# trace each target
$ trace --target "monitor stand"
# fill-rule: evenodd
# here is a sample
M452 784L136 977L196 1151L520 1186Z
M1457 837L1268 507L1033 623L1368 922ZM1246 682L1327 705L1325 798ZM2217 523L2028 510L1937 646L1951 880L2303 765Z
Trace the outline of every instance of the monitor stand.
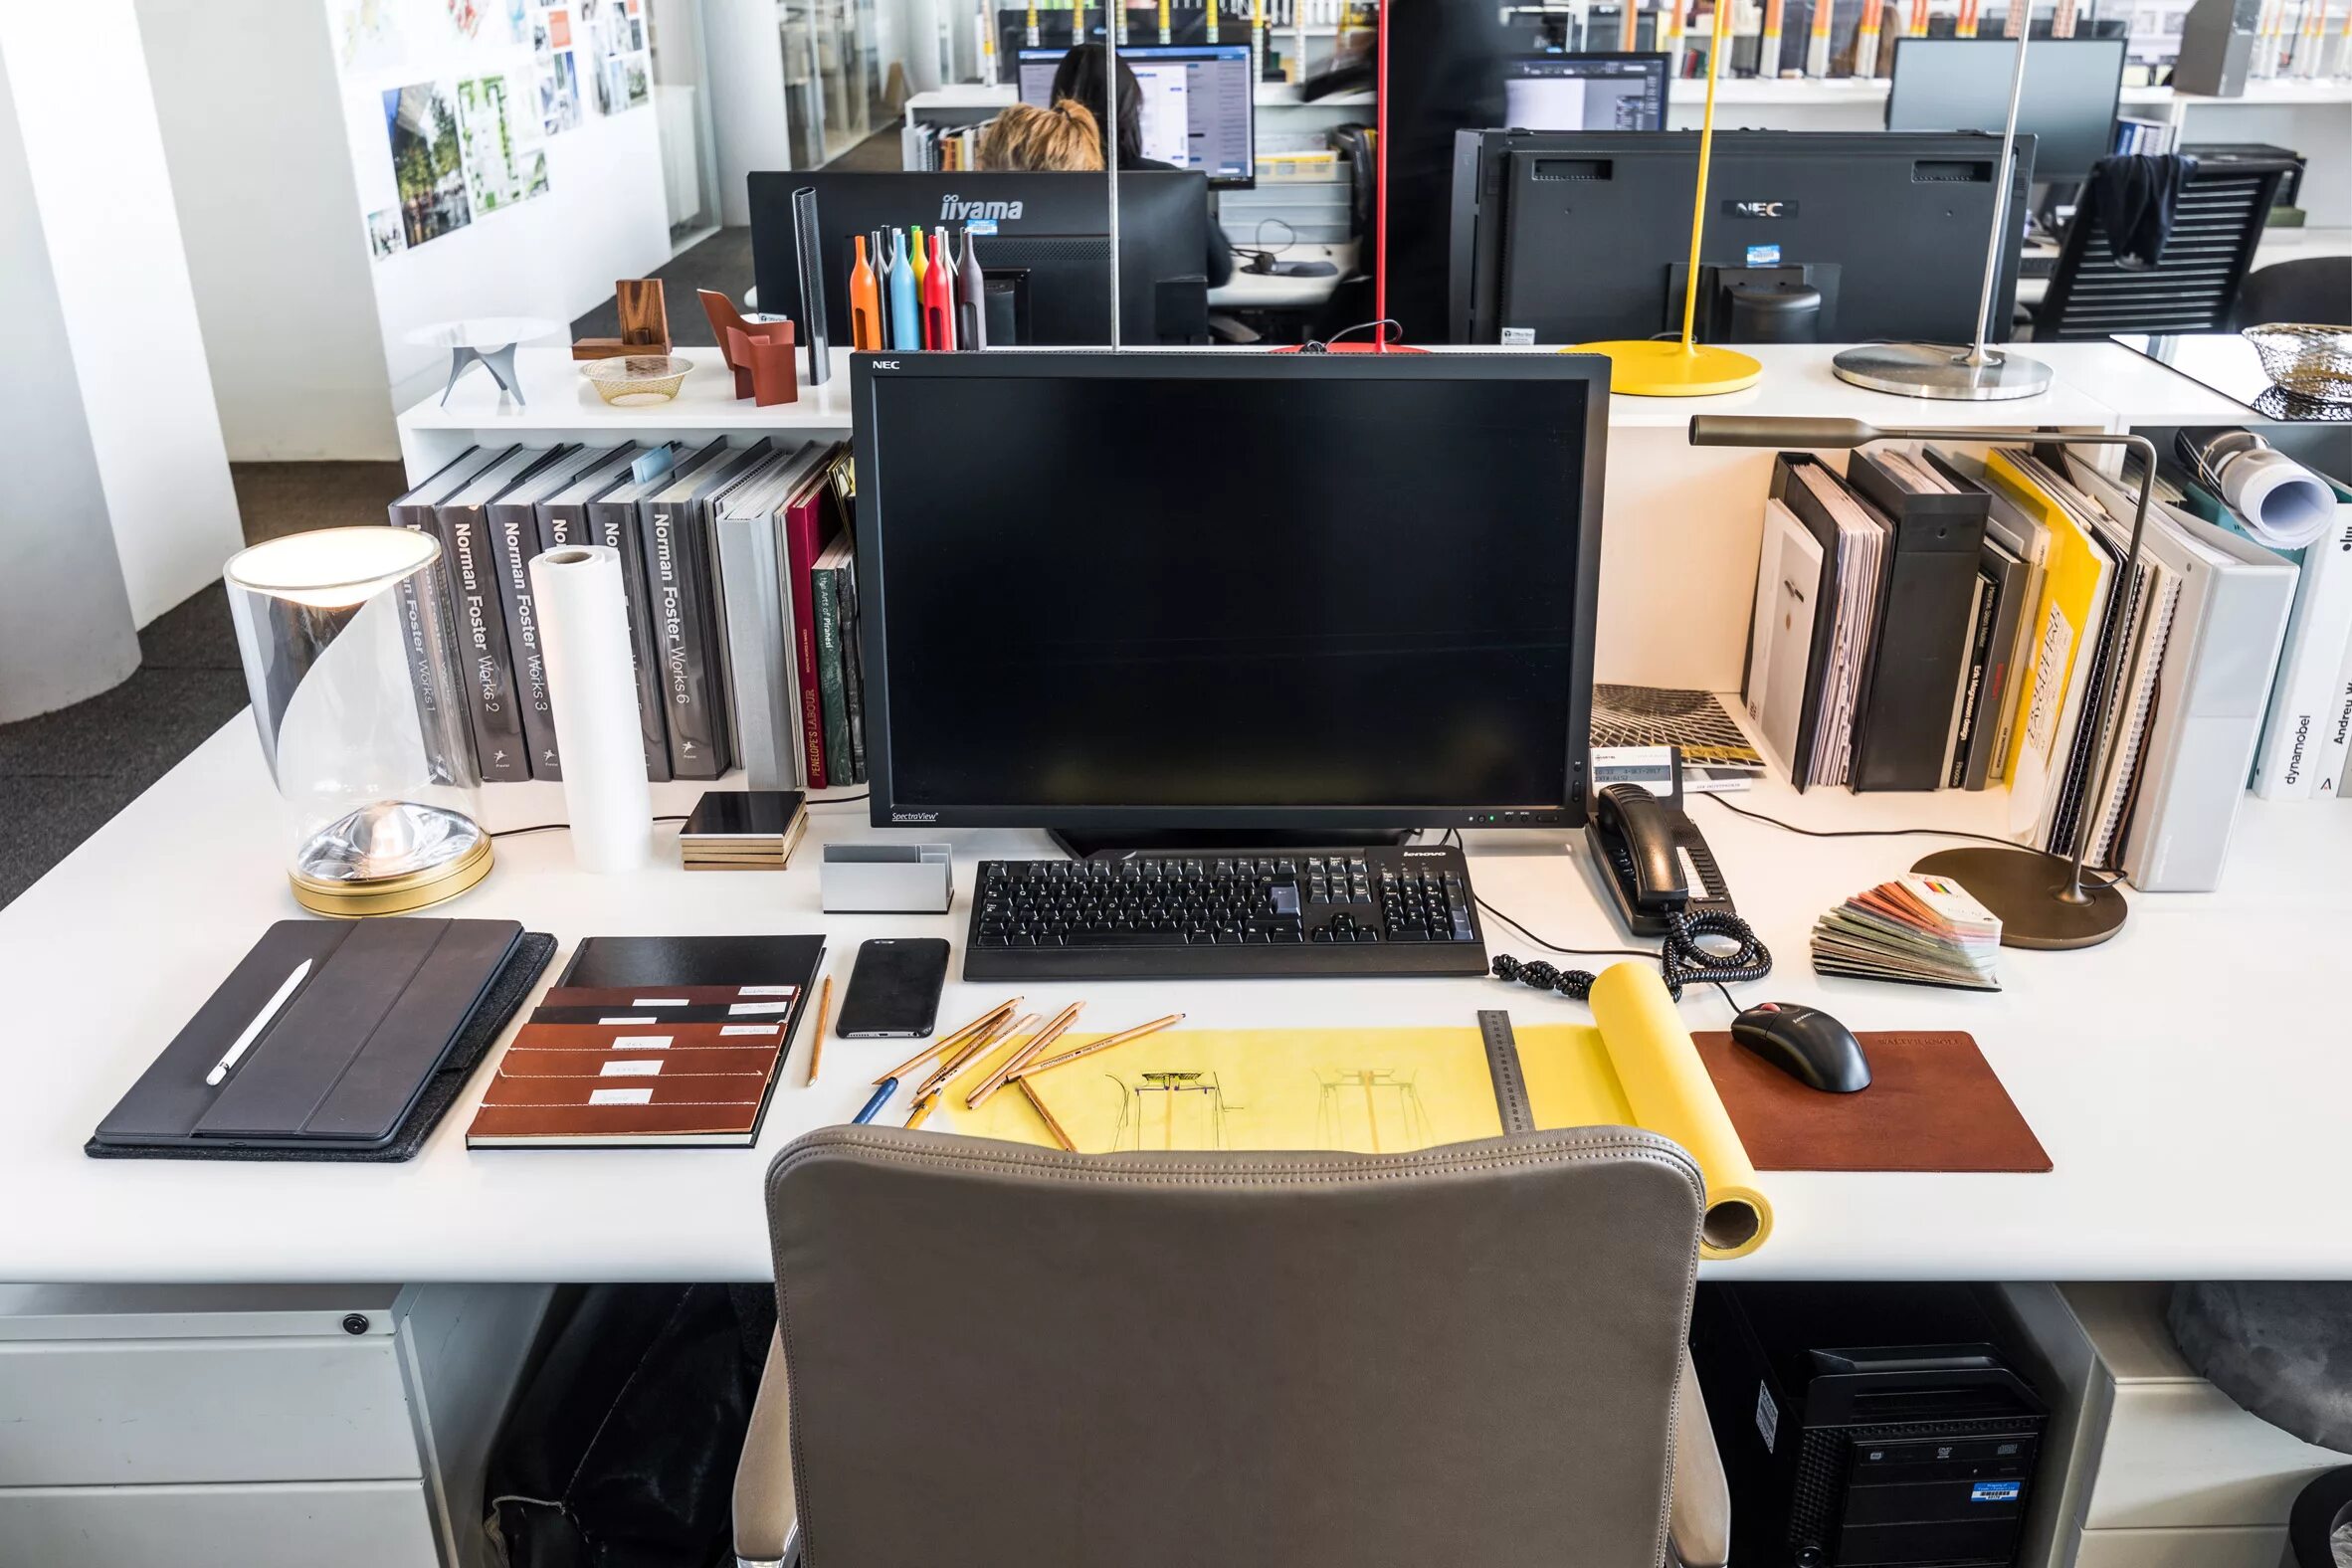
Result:
M1049 830L1054 845L1075 859L1088 859L1100 855L1137 851L1154 854L1187 854L1224 851L1279 852L1392 847L1408 842L1416 830L1112 830L1100 831Z

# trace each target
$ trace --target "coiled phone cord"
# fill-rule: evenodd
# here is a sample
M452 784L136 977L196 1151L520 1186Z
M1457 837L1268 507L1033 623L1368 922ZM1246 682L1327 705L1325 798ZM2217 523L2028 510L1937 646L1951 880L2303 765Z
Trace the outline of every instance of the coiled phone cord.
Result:
M1675 912L1668 915L1668 925L1659 957L1662 975L1671 996L1678 1002L1686 983L1724 984L1759 980L1771 974L1772 954L1745 919L1722 911ZM1505 953L1493 957L1490 970L1499 978L1557 992L1578 1001L1587 1000L1597 975L1582 969L1563 970L1543 960L1523 962ZM1730 953L1711 952L1699 944L1700 937L1718 937L1737 944Z

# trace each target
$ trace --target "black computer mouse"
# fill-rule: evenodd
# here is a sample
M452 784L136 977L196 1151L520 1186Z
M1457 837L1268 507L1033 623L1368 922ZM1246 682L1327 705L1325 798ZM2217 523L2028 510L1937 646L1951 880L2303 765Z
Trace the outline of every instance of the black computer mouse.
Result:
M1872 1079L1867 1061L1857 1039L1843 1024L1823 1011L1802 1005L1766 1003L1740 1013L1730 1028L1735 1042L1813 1089L1849 1094L1867 1087Z

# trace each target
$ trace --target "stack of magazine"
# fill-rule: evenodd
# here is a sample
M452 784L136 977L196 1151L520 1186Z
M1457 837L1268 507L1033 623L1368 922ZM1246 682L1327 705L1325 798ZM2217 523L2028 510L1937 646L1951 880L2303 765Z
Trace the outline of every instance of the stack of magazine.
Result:
M1940 877L1908 874L1850 898L1820 918L1811 936L1815 968L1821 974L1977 990L2000 990L1994 968L2002 930L1999 920L1954 881Z

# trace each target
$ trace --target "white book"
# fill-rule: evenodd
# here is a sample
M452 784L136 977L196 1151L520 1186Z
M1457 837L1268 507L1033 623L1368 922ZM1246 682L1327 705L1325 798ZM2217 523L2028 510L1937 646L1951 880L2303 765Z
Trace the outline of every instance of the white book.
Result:
M2143 550L2178 576L2183 586L2165 651L2136 800L2123 831L2121 865L2136 888L2146 892L2210 890L2217 885L2264 714L2297 575L2296 565L2241 534L2222 529L2160 500L2153 504ZM2120 483L2075 465L2072 477L2111 509L2129 506L2130 496Z
M1802 718L1817 612L1823 553L1820 541L1780 500L1767 500L1744 704L1765 745L1785 770L1795 756L1797 735Z
M2334 712L2327 717L2322 731L2319 762L2314 785L2314 797L2342 799L2347 792L2346 770L2352 763L2352 640L2348 640L2345 658L2339 673Z
M2320 765L2320 742L2336 709L2335 697L2352 632L2352 504L2339 502L2332 530L2299 553L2301 572L2253 778L2254 791L2264 799L2304 799L2312 795Z

